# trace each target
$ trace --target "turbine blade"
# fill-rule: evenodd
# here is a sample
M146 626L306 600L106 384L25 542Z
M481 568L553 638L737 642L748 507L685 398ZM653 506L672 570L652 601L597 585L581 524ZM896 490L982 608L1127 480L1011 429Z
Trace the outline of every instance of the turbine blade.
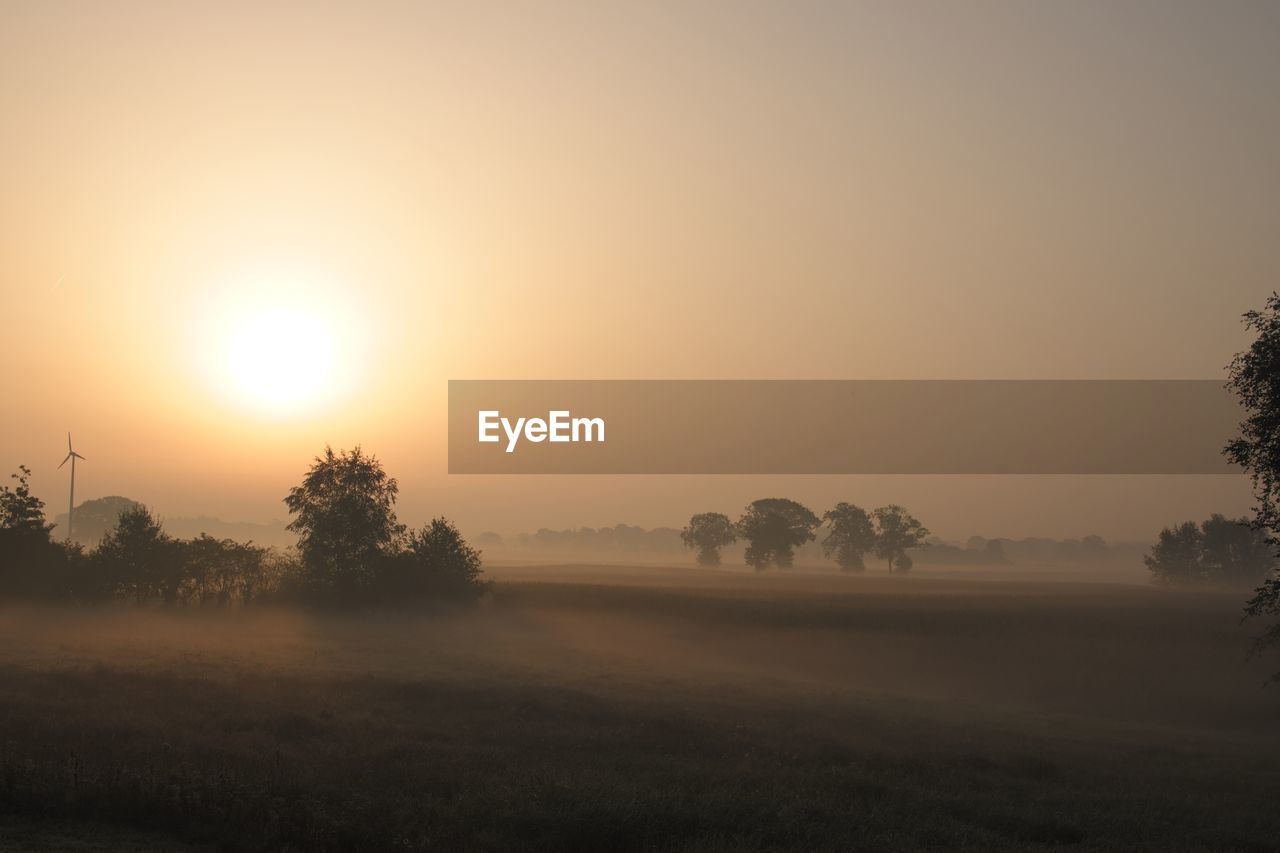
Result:
M69 453L60 464L57 469L59 469L65 465L67 461L69 461L72 457L70 453Z
M83 456L73 451L73 455L77 458L82 460L86 460L86 457Z
M72 449L71 436L70 432L69 431L67 435L68 443L68 449L70 453Z

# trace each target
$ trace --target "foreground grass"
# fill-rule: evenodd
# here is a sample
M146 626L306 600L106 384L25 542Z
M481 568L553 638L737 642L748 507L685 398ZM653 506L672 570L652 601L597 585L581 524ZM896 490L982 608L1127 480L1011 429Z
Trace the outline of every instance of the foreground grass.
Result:
M889 691L832 676L833 659L860 671L851 651L807 669L802 662L840 638L889 643L918 618L898 600L833 602L829 596L728 602L669 591L627 595L616 590L524 586L507 588L486 612L426 625L410 618L340 619L181 620L151 615L72 616L49 637L10 643L0 655L0 811L64 828L70 819L161 833L188 843L236 850L1028 850L1275 850L1278 752L1259 719L1212 706L1154 721L1124 694L1090 696L1104 711L1090 716L1030 703L1017 690L982 703ZM928 646L936 657L984 632L1003 637L981 613L993 599L980 593L972 626L961 620ZM755 642L796 656L767 667L725 668L720 655ZM1098 666L1114 638L1097 629L1075 649ZM1027 630L1027 642L1042 644L1056 629ZM1138 710L1129 715L1104 712L1113 699ZM868 628L851 615L867 609L881 617ZM1204 722L1209 710L1223 717L1223 726Z

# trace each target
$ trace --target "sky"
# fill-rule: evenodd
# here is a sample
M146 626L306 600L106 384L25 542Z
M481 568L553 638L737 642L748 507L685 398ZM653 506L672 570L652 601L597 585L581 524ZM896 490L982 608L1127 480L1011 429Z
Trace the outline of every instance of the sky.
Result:
M1142 540L1168 522L1249 508L1244 478L824 477L465 477L446 474L446 380L525 378L1215 378L1248 339L1238 319L1275 289L1280 257L1280 6L1268 2L682 3L0 2L0 308L5 321L0 464L31 466L35 491L61 512L66 501L65 432L78 443L77 499L123 493L167 515L262 521L287 517L281 499L325 443L375 452L401 484L400 516L414 525L444 513L468 530L682 523L692 511L736 510L755 497L785 495L811 504L904 502L943 537L1100 534Z

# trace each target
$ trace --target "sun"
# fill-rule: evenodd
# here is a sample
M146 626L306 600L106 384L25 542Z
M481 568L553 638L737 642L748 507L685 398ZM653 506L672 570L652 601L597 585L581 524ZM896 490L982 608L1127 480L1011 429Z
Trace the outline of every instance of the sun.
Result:
M240 407L262 415L287 417L306 414L333 403L350 390L351 369L355 355L350 334L355 320L338 312L337 303L316 287L265 287L261 285L243 290L221 290L208 313L203 358L206 373L221 396Z
M223 360L227 388L251 406L265 411L294 412L318 402L333 390L338 373L337 336L321 316L304 306L269 307L240 318L227 335Z

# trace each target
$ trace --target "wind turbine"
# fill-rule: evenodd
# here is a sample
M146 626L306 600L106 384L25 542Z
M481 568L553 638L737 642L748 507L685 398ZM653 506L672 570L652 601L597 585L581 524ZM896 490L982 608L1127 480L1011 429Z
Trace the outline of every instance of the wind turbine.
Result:
M70 433L68 433L68 454L57 468L61 469L69 460L71 462L70 479L70 493L68 519L67 534L67 541L71 542L73 526L75 463L77 459L86 459L84 457L73 450L72 446Z

